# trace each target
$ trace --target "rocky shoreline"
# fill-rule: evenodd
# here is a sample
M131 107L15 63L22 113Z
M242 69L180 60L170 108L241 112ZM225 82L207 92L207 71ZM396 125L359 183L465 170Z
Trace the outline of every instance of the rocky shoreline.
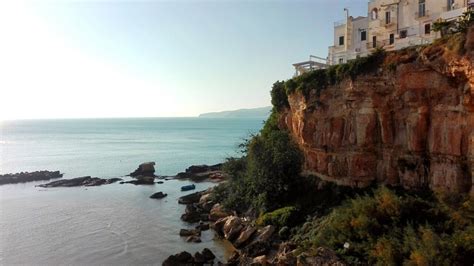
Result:
M13 173L8 174L0 175L0 185L9 184L23 183L28 182L48 180L53 179L60 178L64 175L58 171L49 171L43 170L45 171L23 172L12 174Z

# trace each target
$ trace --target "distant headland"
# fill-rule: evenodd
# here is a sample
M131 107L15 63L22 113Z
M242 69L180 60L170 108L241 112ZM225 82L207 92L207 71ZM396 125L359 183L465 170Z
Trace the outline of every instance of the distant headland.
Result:
M270 105L266 107L255 108L249 109L242 109L227 111L218 112L204 113L199 115L200 118L262 118L266 119L269 115L272 108Z

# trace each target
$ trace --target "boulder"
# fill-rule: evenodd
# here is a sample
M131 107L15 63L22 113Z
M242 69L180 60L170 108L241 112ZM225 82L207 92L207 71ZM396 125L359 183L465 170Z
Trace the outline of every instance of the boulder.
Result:
M239 217L235 216L231 216L225 223L223 227L223 230L224 236L227 240L231 241L235 239L243 228L242 221Z
M194 262L197 264L203 264L207 262L204 257L200 252L196 252L194 256Z
M244 228L240 233L239 237L237 239L234 243L234 244L237 248L241 246L251 238L251 237L257 230L254 226L250 225Z
M203 231L209 230L210 226L208 223L203 223L201 222L200 224L196 226L196 229Z
M181 215L181 220L182 220L189 223L195 223L199 222L203 218L201 213L196 212L194 213L185 213Z
M150 198L155 199L161 199L167 196L168 195L164 193L160 191L161 192L157 192L150 196Z
M178 201L179 204L189 204L198 203L200 199L201 195L202 192L197 192L190 194L180 197Z
M295 244L288 242L284 242L279 245L279 246L277 254L274 257L273 262L272 260L272 265L297 265L297 262L295 254L294 256L297 247Z
M162 264L164 266L169 266L184 265L193 264L194 260L193 256L189 253L185 251L182 252L174 255L169 256Z
M218 220L211 225L211 226L219 235L223 236L223 229L224 225L226 222L231 216L227 216L229 217L224 217Z
M268 225L263 228L258 230L257 235L255 241L260 241L264 242L268 241L275 231L275 226L271 225Z
M196 235L191 235L193 236L189 236L186 240L186 242L198 243L202 242L200 237Z
M216 258L212 251L210 249L206 248L204 248L202 252L202 254L205 260L208 261L214 260Z
M232 214L231 213L227 211L225 211L221 204L216 203L211 209L209 215L209 220L212 221L216 221L220 219L228 216Z
M327 248L322 247L318 247L316 251L316 255L315 256L304 253L300 254L297 258L297 265L306 266L314 265L329 266L344 266L346 265L343 261L338 258L335 252Z
M263 265L267 265L268 263L266 255L263 255L253 258L252 264Z
M197 229L181 229L179 235L182 236L199 236L201 235L201 231Z
M147 162L139 165L139 166L134 172L130 173L130 176L134 177L143 176L148 176L155 177L154 172L155 174L155 167L154 169L155 163L156 162Z
M261 256L262 255L266 255L271 248L271 246L269 242L257 241L252 241L252 242L243 248L242 247L242 252L248 256L253 257Z

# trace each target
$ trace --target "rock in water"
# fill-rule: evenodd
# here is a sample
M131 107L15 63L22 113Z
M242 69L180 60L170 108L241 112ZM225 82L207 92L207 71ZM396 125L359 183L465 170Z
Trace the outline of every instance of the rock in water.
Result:
M201 252L205 260L208 261L214 260L216 258L212 251L207 248L204 248L202 252Z
M167 196L167 194L160 191L161 192L154 193L154 194L150 196L150 198L155 199L161 199Z
M98 177L84 176L86 177L81 177L70 179L65 179L59 180L44 184L38 185L40 187L66 187L87 186L98 186L106 184L110 184L121 180L123 179L117 178L106 179L96 178Z
M187 204L198 203L200 199L202 192L196 192L191 194L190 194L180 197L178 201L181 204Z
M147 162L139 165L139 166L134 172L130 173L130 176L134 177L143 176L148 176L155 177L154 172L155 174L155 167L154 169L155 163L156 162Z
M24 172L12 174L8 174L0 175L0 185L7 184L19 183L37 181L44 180L48 180L58 178L60 178L64 175L59 172L61 171L37 171L33 172Z
M163 263L162 265L165 266L187 265L192 265L194 261L194 260L193 256L189 253L185 251L182 252L177 254L169 256Z

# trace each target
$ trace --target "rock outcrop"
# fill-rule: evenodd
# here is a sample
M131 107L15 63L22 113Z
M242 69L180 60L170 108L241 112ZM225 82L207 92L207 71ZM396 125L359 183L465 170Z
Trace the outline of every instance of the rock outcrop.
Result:
M103 179L95 177L87 176L83 177L81 177L70 179L63 179L44 184L38 185L38 187L66 187L87 186L99 186L101 185L114 183L123 179L118 178L104 179Z
M469 192L473 184L474 156L474 29L470 28L464 48L467 51L462 55L455 53L442 44L434 45L409 52L399 51L387 56L384 63L386 67L380 68L378 72L344 80L338 84L318 91L314 88L307 96L298 91L288 96L289 107L279 113L279 127L288 129L302 150L305 158L304 173L315 175L325 180L333 181L343 185L363 187L375 182L412 188L430 187L435 190L454 192Z
M0 185L7 184L21 183L28 182L37 181L48 180L58 178L60 178L64 175L59 172L61 171L37 171L33 172L23 172L12 174L8 174L0 175Z
M223 164L218 164L214 165L194 165L187 168L185 172L181 172L176 175L176 178L181 179L189 179L196 182L207 180L219 182L225 179L225 175L221 170Z
M123 182L120 183L122 184L129 183L137 185L152 185L156 182L154 182L155 178L155 162L147 162L139 165L139 167L133 172L129 174L130 176L135 178L135 180Z

